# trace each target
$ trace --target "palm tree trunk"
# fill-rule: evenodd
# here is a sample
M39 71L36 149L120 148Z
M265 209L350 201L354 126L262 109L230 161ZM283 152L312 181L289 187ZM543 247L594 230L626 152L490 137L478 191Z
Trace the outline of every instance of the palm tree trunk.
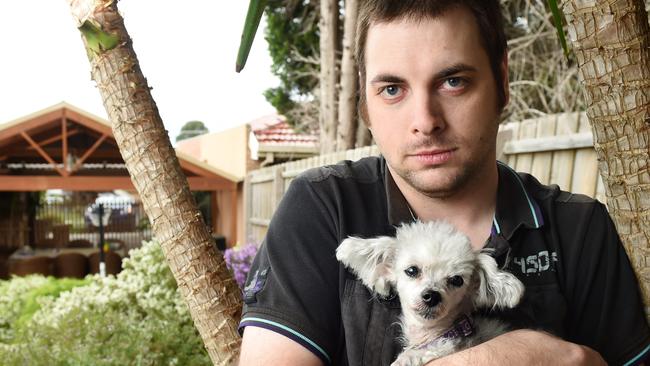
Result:
M338 109L338 135L336 147L338 151L350 149L355 147L356 133L358 122L356 116L357 94L358 89L356 60L354 58L355 51L354 47L358 8L358 0L345 0L345 13L343 43L343 51L341 59L340 86Z
M140 69L132 44L114 0L68 0L80 31L90 60L92 77L96 82L111 122L114 135L133 182L144 204L144 208L152 224L154 236L160 243L196 326L201 334L207 350L214 364L225 365L234 362L239 349L240 338L237 332L237 322L240 311L240 291L226 267L223 258L218 252L196 206L146 81Z
M562 4L569 28L569 35L577 57L581 81L584 86L587 111L594 135L594 145L599 161L599 170L605 186L608 208L640 281L647 313L650 302L650 198L649 146L650 140L650 99L650 34L647 15L643 0L592 1L576 0L564 0Z

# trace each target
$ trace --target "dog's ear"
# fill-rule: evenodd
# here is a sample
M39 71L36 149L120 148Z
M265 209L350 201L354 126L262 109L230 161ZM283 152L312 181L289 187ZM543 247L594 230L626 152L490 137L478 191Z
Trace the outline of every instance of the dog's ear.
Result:
M394 283L392 270L396 249L396 240L392 237L385 236L367 239L352 237L346 239L340 244L336 251L336 258L353 271L366 286L380 295L385 297L389 296L392 282Z
M524 285L513 274L503 271L498 268L495 260L489 255L485 253L479 253L477 256L479 284L474 300L475 307L495 307L502 308L506 307L511 308L515 307L519 303L524 292Z

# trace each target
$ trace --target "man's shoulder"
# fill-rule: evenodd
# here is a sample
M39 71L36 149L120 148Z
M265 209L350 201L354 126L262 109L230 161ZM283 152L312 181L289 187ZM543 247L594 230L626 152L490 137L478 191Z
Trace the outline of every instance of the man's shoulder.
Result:
M600 204L598 200L587 195L564 190L556 184L544 184L532 175L527 173L518 172L518 173L525 188L539 203L547 202L559 206L574 206L587 208L588 207Z
M296 179L305 180L311 183L316 183L330 181L337 181L341 180L352 181L360 183L375 183L381 181L384 167L383 158L376 156L371 156L355 161L345 160L335 164L309 169L298 175Z

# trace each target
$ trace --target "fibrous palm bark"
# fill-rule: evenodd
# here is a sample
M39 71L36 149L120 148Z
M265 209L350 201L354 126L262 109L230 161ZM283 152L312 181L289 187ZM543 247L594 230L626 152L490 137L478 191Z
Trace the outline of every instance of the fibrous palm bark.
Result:
M649 143L650 139L650 30L643 0L563 0L562 4L569 28L569 35L577 58L581 81L584 86L588 117L592 125L595 149L598 157L600 174L605 184L608 208L638 276L646 305L650 304L650 207Z
M240 291L226 267L223 258L217 251L191 195L187 181L181 169L146 81L140 69L132 44L114 0L68 0L80 31L90 59L92 77L96 82L111 122L114 135L133 182L142 200L153 229L154 236L160 243L196 326L200 333L213 363L223 365L233 363L239 350L240 338L237 332L237 322L240 310Z

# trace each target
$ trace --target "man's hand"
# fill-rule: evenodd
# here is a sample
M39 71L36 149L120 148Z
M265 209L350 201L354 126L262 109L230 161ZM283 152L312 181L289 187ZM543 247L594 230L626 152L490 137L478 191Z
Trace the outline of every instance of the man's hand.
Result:
M570 343L544 332L529 330L517 330L502 335L479 345L431 362L425 366L483 365L549 365L560 366L565 365L569 366L582 365L596 366L607 365L599 353L588 347Z

